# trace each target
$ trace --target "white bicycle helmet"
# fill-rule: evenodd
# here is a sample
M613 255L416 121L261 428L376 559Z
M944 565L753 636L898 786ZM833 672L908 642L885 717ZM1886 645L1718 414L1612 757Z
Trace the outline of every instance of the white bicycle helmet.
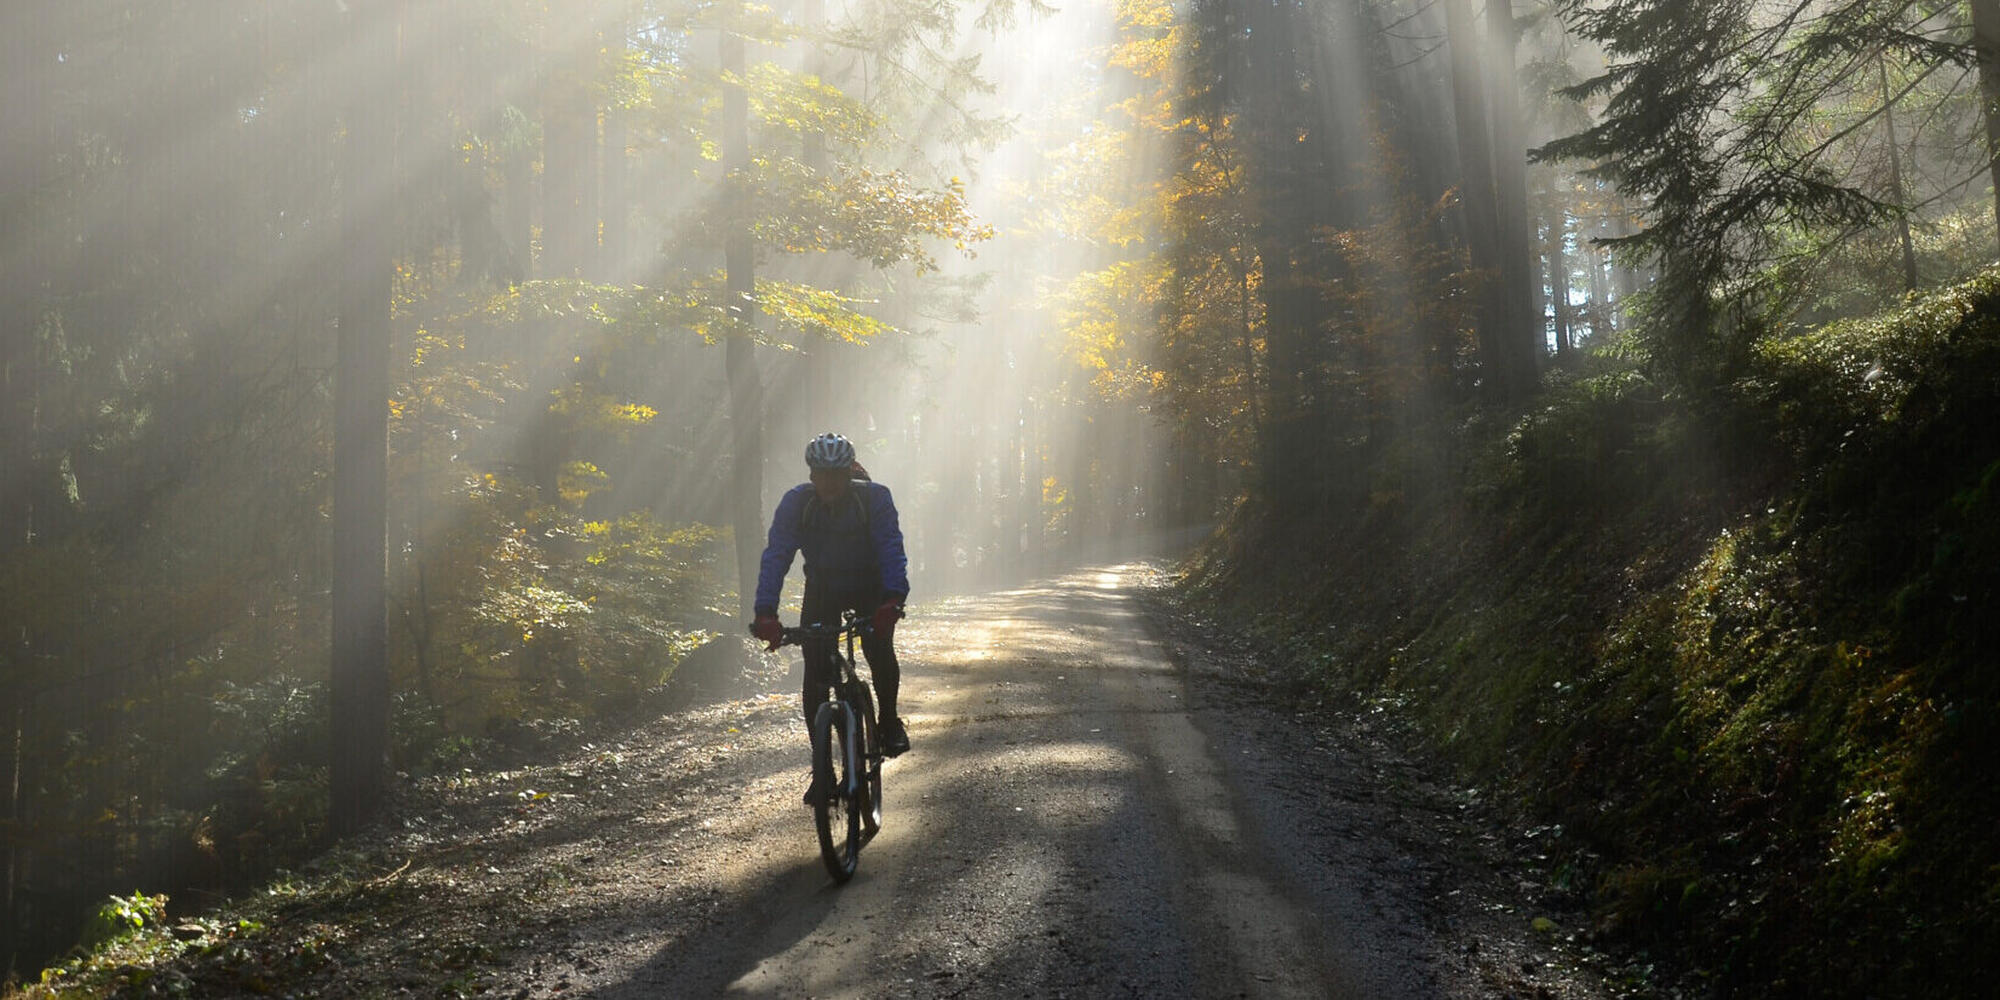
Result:
M834 469L851 467L855 460L855 449L849 441L837 433L828 432L810 440L805 451L805 459L808 466L814 469Z

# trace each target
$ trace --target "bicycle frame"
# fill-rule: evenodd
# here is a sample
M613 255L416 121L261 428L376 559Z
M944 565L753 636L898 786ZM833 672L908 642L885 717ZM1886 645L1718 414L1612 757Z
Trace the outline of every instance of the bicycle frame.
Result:
M819 832L824 863L837 882L847 882L856 868L860 847L879 830L881 815L881 770L883 758L879 750L872 692L857 672L856 641L873 630L868 616L846 611L839 626L817 624L782 630L780 645L817 643L831 640L836 646L826 652L839 664L834 676L827 681L832 694L809 722L813 737L815 782L831 780L832 760L833 740L837 739L843 780L828 792L846 818L845 831L832 830L829 803L816 804L815 817ZM843 656L837 642L845 638L846 650Z
M873 734L876 723L872 709L872 692L865 693L855 686L865 684L857 672L856 642L862 635L873 633L869 617L846 610L839 626L812 625L786 630L786 640L804 646L808 641L826 639L846 641L844 656L838 647L830 651L837 665L837 672L830 684L830 698L820 707L822 712L835 707L848 713L842 732ZM880 767L882 758L873 745L874 739L848 739L848 784L840 793L844 796L853 797L861 780L873 776L874 770Z

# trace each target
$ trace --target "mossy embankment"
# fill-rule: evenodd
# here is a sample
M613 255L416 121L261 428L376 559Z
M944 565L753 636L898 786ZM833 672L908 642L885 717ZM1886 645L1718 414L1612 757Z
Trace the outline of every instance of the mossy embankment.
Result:
M2000 968L1990 943L2000 939L2000 678L2000 269L1877 317L1762 343L1723 392L1694 403L1616 366L1554 379L1526 417L1507 427L1462 424L1429 452L1466 455L1451 486L1417 490L1389 459L1357 472L1353 499L1287 521L1246 511L1191 564L1184 595L1252 621L1299 698L1399 716L1418 740L1529 822L1560 826L1548 877L1588 896L1592 935L1668 953L1723 995L1975 995Z

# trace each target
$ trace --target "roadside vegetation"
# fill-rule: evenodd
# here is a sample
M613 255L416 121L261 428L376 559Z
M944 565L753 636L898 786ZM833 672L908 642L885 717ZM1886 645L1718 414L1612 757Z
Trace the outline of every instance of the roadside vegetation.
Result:
M1427 497L1382 489L1351 491L1331 517L1289 523L1241 514L1189 567L1182 599L1242 611L1278 662L1292 697L1338 711L1379 713L1446 758L1523 824L1551 831L1545 872L1553 888L1582 895L1593 917L1579 936L1674 955L1693 983L1734 995L1975 995L1994 972L1988 943L2000 932L2000 812L1985 779L2000 762L2000 689L1991 669L2000 562L2000 269L1878 314L1761 340L1738 378L1705 400L1666 392L1635 365L1600 356L1575 371L1552 372L1536 406L1511 426L1473 422L1460 437L1465 477ZM1391 475L1388 460L1362 475Z

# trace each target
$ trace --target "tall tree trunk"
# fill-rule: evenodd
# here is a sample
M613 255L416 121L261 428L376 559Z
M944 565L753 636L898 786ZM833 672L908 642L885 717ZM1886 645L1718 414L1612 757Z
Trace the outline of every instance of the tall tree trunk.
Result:
M1511 377L1504 270L1500 260L1500 223L1496 199L1484 96L1487 85L1480 72L1479 46L1469 0L1443 0L1452 78L1452 91L1460 177L1459 196L1472 267L1482 274L1477 325L1478 342L1487 393L1500 396L1508 394Z
M1627 327L1632 298L1647 284L1647 279L1629 251L1622 253L1604 251L1602 265L1609 270L1609 304L1606 308L1605 319L1611 329L1621 330ZM1636 234L1639 230L1635 214L1628 203L1621 197L1613 197L1609 203L1612 214L1609 230L1614 237L1623 238ZM1599 234L1605 233L1607 224L1599 221Z
M1978 52L1981 88L1987 134L1987 150L1989 157L1989 175L1992 182L1995 202L1996 238L2000 240L2000 0L1971 0L1973 39Z
M531 280L544 275L536 253L535 228L534 149L532 143L520 138L518 146L508 149L503 164L502 208L499 214L504 233L503 241L511 253L516 265L515 280Z
M1875 60L1880 98L1884 106L1885 126L1891 172L1892 200L1898 207L1898 224L1906 287L1906 291L1914 291L1918 285L1918 274L1907 208L1908 195L1905 189L1895 118L1886 73L1886 61L1879 52Z
M1045 462L1048 451L1046 423L1044 409L1046 402L1030 395L1024 408L1026 452L1024 456L1024 475L1026 482L1027 537L1026 541L1025 576L1038 576L1048 569L1046 527L1048 515L1044 505L1047 470Z
M1250 288L1248 263L1240 260L1233 260L1236 270L1237 335L1242 362L1242 373L1253 440L1260 441L1265 439L1266 423L1259 385L1256 341L1257 323L1255 317L1256 300Z
M803 348L793 363L803 365L798 420L792 426L804 434L793 433L793 444L834 428L835 374L840 344L817 327L802 332ZM805 47L804 65L806 73L823 78L826 74L826 58L818 33L826 29L823 0L804 0L801 16ZM809 128L801 137L801 162L813 175L823 175L831 166L824 131Z
M1031 407L1024 402L1013 413L1015 420L1006 460L1006 472L1015 495L1015 499L1005 540L1016 579L1025 580L1032 575L1028 565L1031 535L1038 511L1039 484L1032 481L1030 454L1032 448Z
M429 527L429 491L423 488L420 473L415 486L402 541L409 555L404 561L411 575L410 590L402 606L402 614L409 636L418 693L426 706L436 709L441 703L430 654L436 627L428 583L427 567L432 554L429 548L432 537ZM420 468L427 467L435 458L420 451L417 457Z
M1593 339L1600 339L1611 333L1615 328L1612 317L1605 275L1605 249L1592 242L1585 242L1582 247L1589 270L1589 320Z
M1486 0L1490 113L1492 131L1498 248L1505 314L1503 318L1505 391L1510 398L1520 398L1532 388L1542 353L1534 311L1532 225L1528 204L1525 145L1521 136L1516 63L1519 31L1512 12L1512 0Z
M19 845L22 837L10 835L4 861L4 874L0 876L0 981L11 981L16 978L20 946L19 924L17 920L17 889L22 859ZM6 818L10 831L23 831L25 815L22 802L22 778L27 700L19 696L8 728L9 766L5 772L7 805Z
M1311 132L1300 113L1303 105L1297 76L1299 26L1288 4L1254 0L1244 5L1248 31L1236 35L1242 51L1242 85L1232 97L1245 124L1243 135L1256 216L1254 237L1263 310L1264 354L1268 385L1259 463L1264 495L1281 511L1295 511L1316 489L1320 477L1312 437L1321 406L1312 394L1315 381L1313 352L1317 294L1301 272L1314 225L1324 220L1318 206L1317 165L1307 160L1312 147L1301 138Z
M634 199L630 188L629 125L627 113L622 108L608 107L603 111L602 141L600 153L602 181L599 187L600 207L598 213L602 220L602 234L597 271L601 280L620 284L643 279L631 261L631 221Z
M762 536L761 468L763 456L763 400L749 328L757 321L754 293L754 248L749 220L751 211L748 173L751 164L746 93L741 85L725 85L722 114L723 194L727 229L725 235L725 308L741 325L726 339L724 364L730 399L732 461L729 503L735 539L741 612L748 619L753 610ZM745 69L745 41L726 14L720 33L720 62L722 71L740 78Z
M585 81L594 45L575 51L551 50L549 74L543 82L542 277L555 279L593 277L598 249L598 207L596 193L596 153L599 140L597 110ZM526 463L540 503L552 506L561 504L560 477L570 449L570 418L549 408L554 395L570 382L572 351L559 345L560 332L550 323L538 331L538 363L530 379L529 424L524 438L528 453ZM553 36L563 32L551 26Z
M397 183L392 96L399 78L398 0L351 0L350 24L355 50L364 54L362 77L348 82L356 94L347 110L340 314L335 373L335 447L332 517L333 540L330 801L329 824L336 837L364 829L376 817L385 791L389 694L386 595L386 493L393 213ZM391 80L389 87L369 85L376 80Z
M8 235L0 250L0 557L28 545L33 517L36 341L42 313L42 267L50 258L47 249L52 241L42 204L54 149L50 127L53 110L51 77L62 70L51 43L43 37L54 14L47 3L14 3L0 17L0 78L7 92L0 105L0 232Z
M1264 307L1263 323L1268 394L1264 414L1265 424L1259 463L1267 497L1280 499L1309 492L1312 486L1299 473L1312 465L1300 460L1315 453L1310 449L1306 369L1308 324L1306 302L1311 293L1305 288L1287 246L1274 234L1267 234L1258 247L1260 288Z
M1551 215L1548 222L1547 255L1549 271L1549 295L1557 360L1559 364L1568 364L1573 347L1568 312L1569 268L1566 254L1567 220L1566 213L1558 207Z
M543 251L546 265L542 273L550 277L580 277L591 269L597 245L598 209L594 180L598 133L597 111L585 82L591 49L580 52L557 51L550 53L551 66L543 87Z
M0 557L28 546L33 525L35 470L35 435L36 363L35 341L40 311L31 266L12 267L0 280L8 286L0 296Z
M1100 507L1093 467L1093 457L1098 454L1098 427L1095 417L1083 412L1078 404L1071 404L1070 422L1077 431L1068 444L1072 450L1068 457L1071 479L1069 492L1072 507L1065 548L1071 563L1081 557L1086 547L1101 536L1098 526Z

